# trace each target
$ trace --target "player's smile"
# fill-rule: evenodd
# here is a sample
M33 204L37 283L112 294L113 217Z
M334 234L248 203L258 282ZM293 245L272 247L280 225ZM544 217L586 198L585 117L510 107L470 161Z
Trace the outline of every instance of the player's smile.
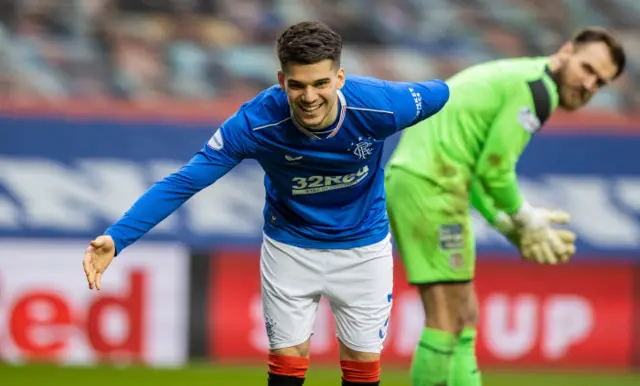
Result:
M328 92L336 93L328 87L327 89L313 90L306 91L294 104L294 111L295 119L302 125L309 129L318 130L328 126L335 120L335 116L332 112L331 103L326 99L330 96L321 95ZM334 112L337 116L337 111Z
M325 102L317 101L313 103L298 102L295 117L300 124L310 129L317 129L327 125L325 120L327 113L323 107L327 105Z
M324 104L320 103L318 104L313 105L309 105L301 104L299 105L301 109L306 115L310 115L312 116L314 112L315 112Z

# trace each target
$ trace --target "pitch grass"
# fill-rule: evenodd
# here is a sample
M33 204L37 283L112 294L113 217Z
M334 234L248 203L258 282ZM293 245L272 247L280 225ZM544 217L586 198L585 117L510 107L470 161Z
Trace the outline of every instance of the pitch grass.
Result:
M264 367L249 366L190 365L180 369L154 369L139 367L79 367L44 365L16 365L0 364L0 385L5 386L131 386L261 386L266 386L266 372ZM536 372L520 372L515 370L508 372L483 372L483 386L640 386L640 374L623 374L592 372L586 373ZM313 369L309 371L305 386L340 386L340 373L335 369ZM392 369L384 368L381 386L410 386L406 369Z

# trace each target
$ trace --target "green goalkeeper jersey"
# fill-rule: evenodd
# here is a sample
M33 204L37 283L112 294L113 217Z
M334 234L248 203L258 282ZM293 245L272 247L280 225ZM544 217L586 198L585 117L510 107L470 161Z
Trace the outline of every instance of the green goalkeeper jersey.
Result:
M471 203L492 224L499 210L512 213L518 210L523 201L517 184L516 163L534 133L539 130L558 105L557 87L551 78L548 66L548 57L507 59L483 63L464 70L447 80L450 90L450 99L443 109L433 117L405 130L388 164L390 168L398 167L429 180L441 188L443 193L469 196Z

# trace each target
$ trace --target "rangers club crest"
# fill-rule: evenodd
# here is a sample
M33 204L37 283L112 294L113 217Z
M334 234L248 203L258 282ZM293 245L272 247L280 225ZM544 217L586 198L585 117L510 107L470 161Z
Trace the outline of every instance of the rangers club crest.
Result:
M367 138L359 137L357 143L353 142L349 145L351 145L347 150L351 152L360 160L364 160L373 154L373 150L372 146L373 144L371 136Z

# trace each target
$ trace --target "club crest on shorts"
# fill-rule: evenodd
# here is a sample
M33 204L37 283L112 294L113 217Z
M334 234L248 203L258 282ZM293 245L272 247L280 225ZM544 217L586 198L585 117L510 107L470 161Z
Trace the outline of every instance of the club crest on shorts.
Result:
M464 266L464 259L461 253L455 253L450 256L450 265L452 269L457 270L462 269Z
M463 249L464 245L463 234L463 228L461 224L449 224L445 225L441 225L439 229L439 246L442 251L450 251L459 250Z

